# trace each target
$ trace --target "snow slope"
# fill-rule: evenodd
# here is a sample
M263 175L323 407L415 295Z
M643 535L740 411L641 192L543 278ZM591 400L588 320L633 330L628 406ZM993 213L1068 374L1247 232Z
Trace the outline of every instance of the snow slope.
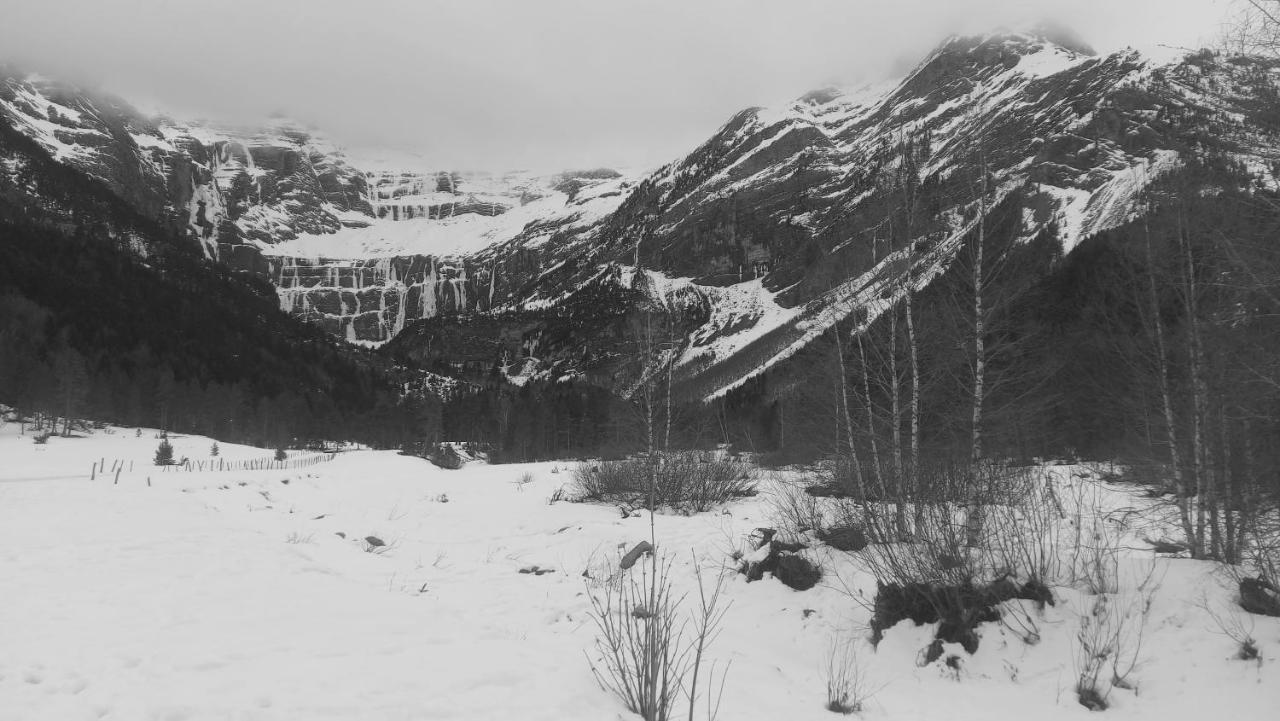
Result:
M490 215L471 213L440 218L424 217L398 221L375 220L363 227L345 227L333 233L303 234L294 239L261 246L262 253L273 256L317 258L358 259L412 255L451 257L477 253L493 245L513 240L530 224L540 222L562 224L566 230L579 230L594 223L617 207L621 200L620 186L626 181L619 179L603 182L581 197L571 199L564 193L543 186L544 179L539 179L537 199ZM414 196L403 196L395 202L404 203L412 201ZM452 201L435 199L436 206ZM494 193L481 198L502 197Z
M0 720L9 721L96 719L528 719L634 719L593 681L587 663L594 637L588 594L600 592L581 576L615 567L620 551L648 535L647 517L625 519L608 506L546 502L571 477L570 467L469 465L453 472L389 452L359 451L303 470L208 473L143 470L157 441L124 429L35 446L10 423L0 433L0 577L7 581L0 613ZM851 557L819 549L829 574L818 588L798 593L770 579L751 584L728 575L725 631L708 653L720 669L731 660L720 719L826 719L824 669L831 640L852 637L873 698L864 715L871 718L1072 719L1089 714L1074 701L1071 641L1090 599L1077 589L1059 589L1059 604L1039 613L1041 642L1029 646L1006 626L984 624L980 649L957 669L916 663L933 630L900 623L874 651L862 640L869 613L845 591L870 595L874 584ZM1265 718L1280 700L1280 619L1253 619L1263 661L1239 662L1202 605L1222 611L1230 599L1209 563L1161 559L1162 585L1153 603L1135 692L1116 691L1107 717L1131 719ZM768 492L711 514L656 517L658 538L673 558L676 591L693 591L693 559L711 576L751 529L770 524ZM1059 483L1088 483L1115 508L1139 503L1120 490L1097 483L1088 468L1061 466L1051 470ZM117 485L88 479L89 464L103 456L135 461ZM178 455L207 455L209 438L174 438ZM226 457L258 457L270 451L221 444ZM364 551L369 534L389 544L383 554ZM1127 550L1125 564L1147 563L1149 551ZM554 572L543 575L519 573L531 564ZM533 482L514 482L527 470Z

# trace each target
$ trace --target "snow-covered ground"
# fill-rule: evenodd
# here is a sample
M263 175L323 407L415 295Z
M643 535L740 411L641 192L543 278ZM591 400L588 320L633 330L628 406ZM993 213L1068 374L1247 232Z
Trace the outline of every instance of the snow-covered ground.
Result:
M253 719L556 719L634 719L594 682L587 661L595 639L587 578L615 567L621 550L648 536L648 517L627 518L610 506L547 502L572 476L570 465L548 463L441 470L418 458L361 450L299 470L156 473L154 431L112 430L37 446L12 423L0 426L0 720L9 721ZM749 584L739 575L726 578L724 632L708 652L719 668L731 661L719 718L729 720L827 719L825 670L832 639L853 638L867 686L875 692L863 715L872 719L1079 719L1090 713L1075 702L1073 642L1091 598L1078 589L1058 589L1058 605L1032 612L1042 638L1032 646L1000 623L981 626L982 646L957 669L916 663L933 630L899 623L874 650L863 640L870 613L848 593L873 594L875 584L850 556L818 549L828 577L815 589L798 593L771 579ZM1129 719L1269 718L1280 703L1280 619L1252 618L1263 660L1242 662L1205 607L1229 614L1231 593L1209 563L1158 559L1156 591L1132 691L1116 690L1106 715ZM694 563L713 577L753 529L770 524L772 479L762 477L764 493L709 514L656 516L657 538L672 559L676 592L695 591ZM134 463L118 480L88 479L91 464L103 458ZM175 455L208 460L209 438L174 437ZM272 451L223 443L224 459L261 459ZM1081 467L1054 467L1058 480L1093 484ZM1091 484L1115 506L1138 502L1117 489ZM1146 565L1151 553L1136 546L1124 552L1125 567ZM368 535L387 543L381 553L366 552ZM552 573L519 573L533 565Z
M334 233L302 234L292 240L259 245L264 254L274 256L346 259L411 255L456 256L476 253L516 238L531 225L542 224L564 230L586 228L602 220L622 203L632 182L626 176L590 182L571 200L566 193L551 189L546 178L528 180L530 185L537 183L537 194L527 203L519 205L519 195L504 197L495 191L477 196L433 194L429 197L405 196L385 203L423 206L444 203L490 202L511 206L504 212L491 216L472 213L438 218L416 217L410 220L368 219L364 227L343 228ZM536 245L546 241L534 233L528 241Z

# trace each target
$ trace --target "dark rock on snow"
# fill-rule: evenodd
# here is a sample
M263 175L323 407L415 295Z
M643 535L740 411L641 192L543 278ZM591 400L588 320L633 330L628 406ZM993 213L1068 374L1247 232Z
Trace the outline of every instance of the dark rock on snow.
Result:
M821 568L798 553L808 547L803 543L775 540L777 529L765 528L758 528L751 536L754 552L749 559L744 559L740 565L739 571L747 577L748 582L760 580L769 572L775 578L793 589L803 591L814 587L822 577ZM767 548L765 553L760 552Z
M1276 617L1280 617L1280 591L1272 584L1262 579L1244 579L1239 582L1240 606L1250 613Z
M652 545L647 541L641 541L623 556L620 562L620 568L625 569L631 568L642 555L651 553L654 550Z

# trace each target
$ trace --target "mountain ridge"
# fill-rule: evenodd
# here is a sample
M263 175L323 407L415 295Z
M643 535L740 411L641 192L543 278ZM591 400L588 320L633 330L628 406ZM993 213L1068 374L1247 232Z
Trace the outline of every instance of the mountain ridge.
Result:
M687 394L707 400L721 397L790 357L851 313L868 325L910 286L917 291L948 267L974 226L978 171L988 175L995 192L982 203L990 209L1009 199L1022 209L1016 236L1024 241L1051 230L1067 254L1082 240L1141 216L1144 189L1204 147L1233 154L1273 187L1280 127L1270 118L1266 97L1277 88L1268 61L1197 56L1149 59L1132 49L1100 56L1078 41L1046 30L949 37L900 80L859 88L814 90L779 108L749 108L735 114L700 146L641 178L586 173L557 179L361 170L348 166L340 152L302 130L284 125L253 140L164 125L154 132L117 112L129 136L189 146L191 168L165 187L181 223L202 241L206 254L272 281L283 308L344 339L379 345L436 316L542 311L609 276L653 306L673 309L673 324L699 321L675 361L675 377ZM569 375L591 338L576 338L554 359L538 359L529 352L537 327L522 330L499 352L524 358L520 377ZM27 128L70 156L48 107L17 93L31 107ZM255 184L236 199L235 178L248 174ZM286 188L264 191L258 177L269 178ZM15 117L13 81L3 109Z

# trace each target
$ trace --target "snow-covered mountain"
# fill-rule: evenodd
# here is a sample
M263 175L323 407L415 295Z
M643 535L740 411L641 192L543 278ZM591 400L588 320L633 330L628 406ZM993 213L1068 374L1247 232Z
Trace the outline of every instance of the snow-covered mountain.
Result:
M148 118L119 99L39 77L10 74L0 78L0 117L37 141L57 159L101 181L147 216L170 220L201 242L208 257L231 261L229 247L248 241L265 246L307 233L331 233L347 225L365 225L372 216L364 174L348 165L341 151L320 134L280 118L256 128L230 128L202 122L185 122L163 116Z
M379 343L395 338L395 351L422 362L488 367L501 362L513 380L588 374L622 385L616 340L636 307L661 308L680 332L675 373L689 396L714 399L784 362L843 319L867 326L911 289L922 289L950 266L981 214L999 211L1017 218L1004 232L1021 242L1052 233L1066 254L1085 238L1129 222L1144 211L1143 189L1206 149L1233 158L1262 185L1275 186L1280 157L1280 122L1274 99L1280 91L1272 62L1172 52L1160 58L1129 51L1100 56L1076 41L1031 31L948 39L901 80L861 88L816 90L781 108L742 110L692 152L641 178L598 169L541 178L528 173L480 174L383 159L361 167L321 135L283 120L250 131L164 118L146 119L122 102L38 78L12 76L0 81L0 116L73 167L102 180L144 214L169 220L201 242L208 257L266 277L275 285L284 308L348 340ZM459 324L490 340L480 350L451 341Z
M557 236L555 244L523 235L474 256L494 269L496 306L511 310L563 307L575 293L597 293L603 266L618 267L613 283L646 295L650 304L678 315L683 339L675 369L687 397L715 398L784 362L843 319L867 327L911 288L922 289L949 267L982 213L1012 215L1017 221L1002 226L1015 245L1052 233L1064 254L1088 237L1129 222L1144 211L1143 189L1207 150L1233 159L1260 184L1275 187L1280 150L1275 64L1262 60L1173 53L1158 58L1131 51L1099 56L1080 44L1037 32L950 38L900 81L851 90L823 89L777 109L751 108L736 115L698 149L645 177L600 225ZM421 347L430 347L433 331L423 326ZM978 179L985 169L988 189L983 199Z
M526 172L498 174L423 168L420 158L371 158L359 168L326 136L286 119L274 119L257 128L231 127L200 121L181 121L167 116L147 117L121 100L37 76L0 72L0 117L41 144L53 157L99 180L146 216L166 221L200 243L207 257L265 277L278 286L282 307L349 340L380 342L395 336L408 320L446 312L486 310L491 294L490 272L467 262L467 255L520 234L530 222L572 227L593 223L617 207L625 181L616 172L604 169L539 176Z

